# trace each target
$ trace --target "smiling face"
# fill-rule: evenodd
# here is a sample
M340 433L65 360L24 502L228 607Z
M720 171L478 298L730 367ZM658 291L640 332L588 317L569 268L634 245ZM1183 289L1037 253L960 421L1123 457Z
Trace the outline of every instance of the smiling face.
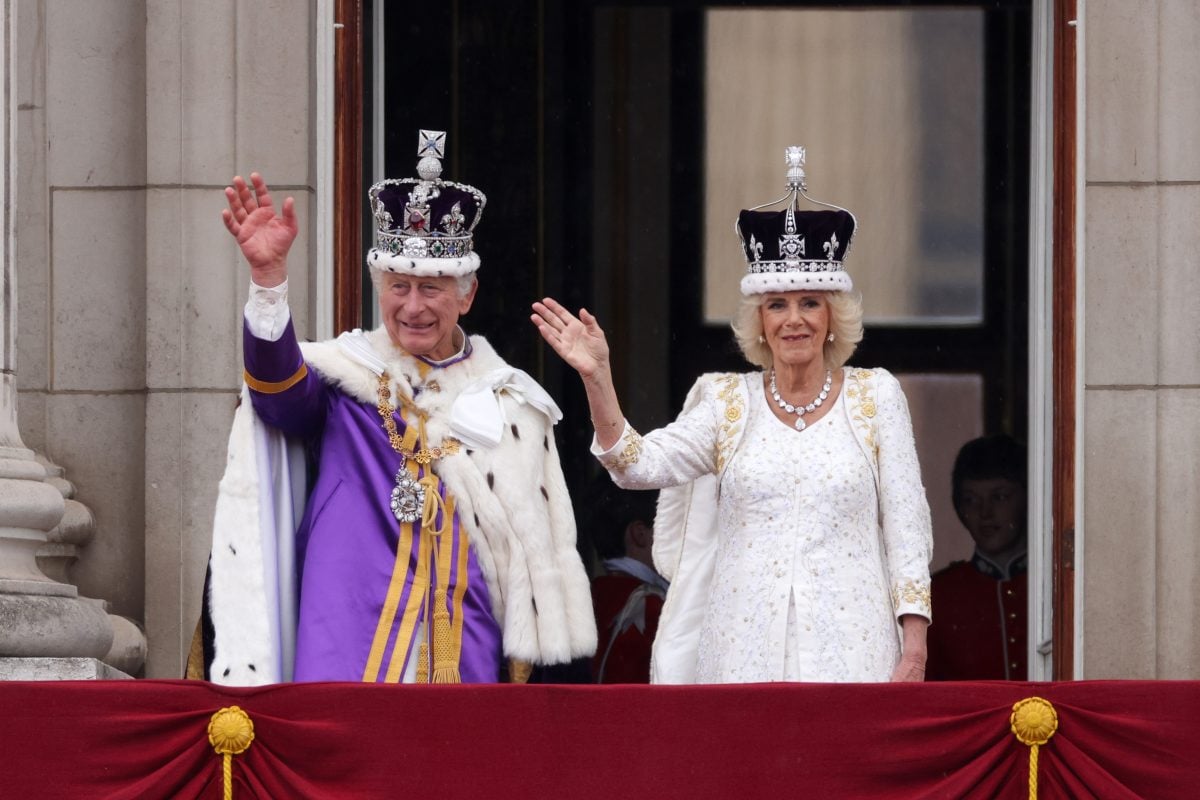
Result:
M995 559L1004 557L1024 549L1026 514L1024 489L1020 484L1005 478L963 479L956 502L956 510L981 552Z
M437 277L422 277L385 273L380 282L380 307L383 320L392 342L410 354L440 360L453 356L457 351L454 339L459 317L470 309L478 285L474 282L466 296L460 297L456 278L447 276Z
M830 315L826 292L795 291L766 294L760 307L760 313L763 325L763 335L777 365L801 366L823 358L823 350L830 325Z

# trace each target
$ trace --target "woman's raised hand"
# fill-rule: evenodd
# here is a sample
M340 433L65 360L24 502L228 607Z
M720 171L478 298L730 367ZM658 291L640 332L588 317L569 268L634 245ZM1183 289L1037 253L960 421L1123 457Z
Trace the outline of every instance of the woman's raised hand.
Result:
M222 218L226 227L235 238L250 267L254 283L268 288L282 283L287 277L286 257L298 230L293 198L289 197L285 199L281 216L277 215L267 186L261 175L254 171L250 176L252 187L240 176L235 176L231 186L226 187L225 194L229 207L222 210Z
M605 335L594 316L585 309L581 309L578 318L552 298L533 303L532 321L543 338L567 364L573 368L586 380L597 376L600 371L607 371L609 367L609 350Z

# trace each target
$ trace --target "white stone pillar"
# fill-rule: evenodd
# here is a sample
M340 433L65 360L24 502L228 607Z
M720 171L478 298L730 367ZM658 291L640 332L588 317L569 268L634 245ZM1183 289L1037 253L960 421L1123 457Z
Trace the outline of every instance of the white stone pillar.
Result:
M63 494L46 482L47 472L21 440L17 426L16 339L17 293L13 219L17 202L14 177L18 167L13 140L17 99L13 78L14 55L9 46L14 23L15 0L3 0L0 9L0 85L3 95L3 127L0 133L3 203L3 226L0 238L0 657L102 657L111 649L113 634L105 612L98 602L78 597L76 587L50 579L37 567L36 552L47 540L47 533L58 525L64 514Z

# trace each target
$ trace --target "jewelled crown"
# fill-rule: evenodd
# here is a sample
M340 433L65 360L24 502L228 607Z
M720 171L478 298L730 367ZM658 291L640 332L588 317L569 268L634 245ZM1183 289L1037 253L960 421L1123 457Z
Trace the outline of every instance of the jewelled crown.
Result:
M804 169L805 148L793 146L785 149L788 194L779 200L740 212L736 227L748 266L747 273L740 283L744 296L777 291L819 290L824 291L850 291L853 284L843 265L856 229L856 221L850 211L808 198ZM819 205L827 205L829 210L798 210L800 195ZM758 210L784 202L788 203L784 210Z
M446 132L421 130L419 136L417 178L387 179L372 186L368 193L376 227L376 243L367 256L368 265L373 269L424 276L462 276L476 272L481 262L473 247L473 230L478 223L487 200L485 195L475 187L440 179Z

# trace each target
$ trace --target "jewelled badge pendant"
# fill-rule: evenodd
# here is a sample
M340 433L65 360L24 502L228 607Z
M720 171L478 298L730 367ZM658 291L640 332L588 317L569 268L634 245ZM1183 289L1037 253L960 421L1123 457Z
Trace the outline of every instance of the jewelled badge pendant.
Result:
M394 487L391 492L390 505L392 512L400 523L412 523L418 521L421 517L424 502L425 488L406 470L403 459L396 475Z

